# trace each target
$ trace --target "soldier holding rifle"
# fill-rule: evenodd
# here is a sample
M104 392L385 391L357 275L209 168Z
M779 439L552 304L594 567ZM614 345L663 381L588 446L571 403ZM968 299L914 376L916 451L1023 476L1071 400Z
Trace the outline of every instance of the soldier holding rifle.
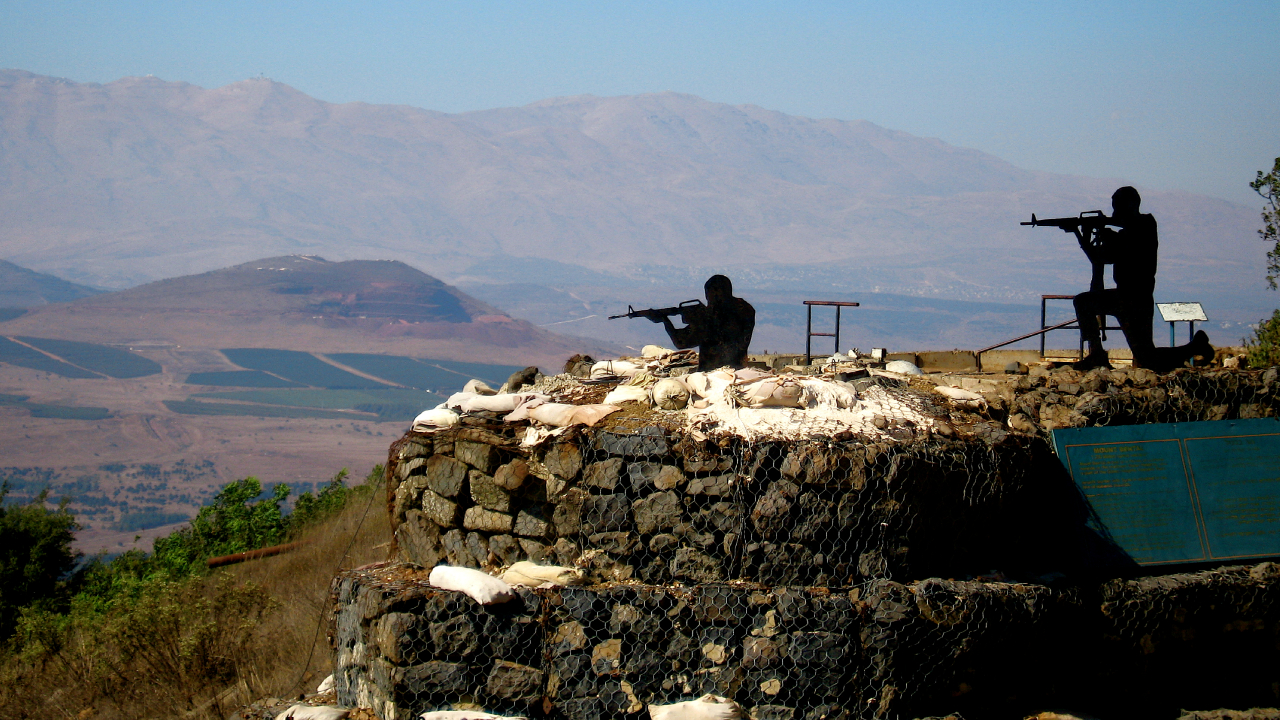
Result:
M671 308L636 310L629 308L628 312L609 319L644 317L656 323L662 323L676 348L683 349L699 346L699 371L707 371L726 366L737 368L745 367L747 352L754 328L755 316L754 308L744 300L733 296L731 280L724 275L713 275L704 285L707 301L705 305L695 299ZM676 329L671 320L672 315L680 315L686 327Z
M1165 372L1197 355L1213 356L1213 350L1204 331L1198 331L1190 344L1174 348L1155 348L1152 338L1155 281L1158 244L1157 225L1152 215L1139 213L1141 197L1134 187L1120 187L1112 196L1113 214L1109 219L1099 211L1083 213L1077 218L1036 219L1022 225L1055 226L1075 234L1081 247L1093 265L1093 275L1089 291L1075 296L1074 301L1079 328L1089 351L1074 367L1083 371L1098 367L1111 367L1102 344L1106 315L1117 317L1133 356L1134 365ZM1115 288L1103 288L1103 267L1112 263Z

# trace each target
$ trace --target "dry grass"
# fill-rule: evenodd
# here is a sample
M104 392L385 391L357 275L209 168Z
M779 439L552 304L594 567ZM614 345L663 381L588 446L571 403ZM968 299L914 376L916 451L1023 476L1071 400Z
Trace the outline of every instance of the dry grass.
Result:
M162 718L221 720L247 703L268 696L286 698L312 692L333 665L325 634L331 581L337 571L385 559L392 539L381 485L369 495L354 498L343 511L300 538L308 543L293 553L242 563L198 581L156 584L129 612L68 628L50 628L47 651L9 659L0 667L0 718L75 718L79 720L147 720Z

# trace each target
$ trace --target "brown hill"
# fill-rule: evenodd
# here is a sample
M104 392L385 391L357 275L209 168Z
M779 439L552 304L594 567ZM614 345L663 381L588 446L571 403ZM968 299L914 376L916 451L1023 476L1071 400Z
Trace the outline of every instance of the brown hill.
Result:
M607 353L613 350L598 343L559 336L534 327L398 261L357 261L331 262L319 257L299 255L264 259L216 271L154 282L127 290L102 294L69 304L45 306L3 324L3 334L63 338L102 343L181 346L187 348L263 347L321 352L376 352L484 362L557 366L575 352Z
M103 291L66 281L54 276L34 271L0 259L0 308L23 308L70 301L98 294Z

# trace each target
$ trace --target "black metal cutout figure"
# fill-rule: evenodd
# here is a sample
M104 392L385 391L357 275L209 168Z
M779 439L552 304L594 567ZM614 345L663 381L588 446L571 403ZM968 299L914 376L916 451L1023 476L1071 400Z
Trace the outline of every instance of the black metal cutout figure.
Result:
M677 349L699 348L699 371L706 371L728 366L736 369L745 367L747 353L755 323L755 310L748 302L732 295L732 284L728 277L714 274L704 285L707 303L696 300L686 301L674 307L637 310L629 307L627 313L609 317L611 319L645 317L656 323L662 323ZM686 326L676 329L671 320L672 315L679 315Z

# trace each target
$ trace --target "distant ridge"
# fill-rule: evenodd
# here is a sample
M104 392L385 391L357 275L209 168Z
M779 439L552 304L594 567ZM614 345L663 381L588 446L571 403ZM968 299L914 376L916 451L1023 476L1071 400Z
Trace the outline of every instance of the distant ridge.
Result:
M23 308L41 306L46 304L67 302L99 294L101 290L70 282L52 275L37 272L0 259L0 308Z
M399 261L331 261L310 254L267 258L201 274L162 280L126 290L99 294L73 303L41 307L2 325L5 335L31 335L118 344L172 345L190 348L258 347L320 352L375 352L468 361L557 366L576 352L610 353L617 350L606 344L561 336L537 328Z

